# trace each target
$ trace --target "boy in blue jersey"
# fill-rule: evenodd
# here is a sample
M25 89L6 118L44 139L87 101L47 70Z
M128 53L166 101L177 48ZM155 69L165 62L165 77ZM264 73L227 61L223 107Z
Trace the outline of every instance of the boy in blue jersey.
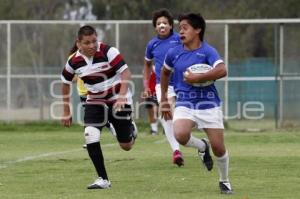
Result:
M157 36L150 40L147 45L145 54L144 69L144 96L148 98L151 94L149 87L149 81L153 63L154 62L156 78L156 84L155 89L158 101L159 102L161 97L160 80L160 75L166 53L169 49L174 47L180 44L180 38L178 33L173 32L173 17L167 9L162 9L154 12L152 22L155 29L157 33ZM161 122L164 129L165 134L173 152L173 163L178 165L179 167L183 165L184 161L182 155L180 151L179 144L174 137L172 120L165 120L162 118ZM170 104L175 104L175 93L173 87L172 77L170 83L168 87L168 94L167 98Z
M209 171L213 168L213 162L209 152L210 145L215 156L220 178L219 185L222 194L232 194L232 189L228 177L229 157L224 144L224 131L222 111L220 105L221 103L216 89L213 83L202 87L196 86L196 83L201 83L221 78L227 75L226 66L216 50L203 40L205 29L205 21L200 14L189 13L179 17L179 31L181 40L183 45L170 49L166 55L164 66L161 73L161 93L166 93L169 83L168 79L172 71L174 76L174 88L177 96L176 105L173 118L174 126L174 133L177 140L180 144L189 147L193 147L198 149L198 153L204 164ZM171 119L172 115L170 111L170 106L166 95L161 95L161 108L162 114L165 119ZM187 69L195 64L205 64L209 65L213 68L205 73L200 74L193 73ZM191 133L194 126L204 130L207 135L208 139L199 139L193 136Z

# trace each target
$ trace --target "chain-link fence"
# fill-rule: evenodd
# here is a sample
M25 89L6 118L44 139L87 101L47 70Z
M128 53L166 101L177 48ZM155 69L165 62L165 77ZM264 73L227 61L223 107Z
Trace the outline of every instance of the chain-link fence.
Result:
M142 90L142 73L145 47L148 41L155 35L151 21L78 21L74 22L62 21L0 21L0 34L2 43L0 47L0 120L6 121L23 120L49 120L58 119L61 114L60 81L60 74L68 56L68 52L75 41L78 28L84 24L92 24L96 29L100 40L118 48L128 64L133 75L134 88L134 118L145 117L145 110L141 103L140 94ZM276 20L207 20L208 25L205 35L205 39L216 48L224 59L228 67L229 76L216 82L222 101L225 118L236 126L243 125L247 121L250 125L246 128L261 128L265 125L281 127L286 126L300 126L300 119L300 63L300 19L280 19ZM72 92L74 104L79 102L76 92ZM80 118L76 105L72 108L77 118Z

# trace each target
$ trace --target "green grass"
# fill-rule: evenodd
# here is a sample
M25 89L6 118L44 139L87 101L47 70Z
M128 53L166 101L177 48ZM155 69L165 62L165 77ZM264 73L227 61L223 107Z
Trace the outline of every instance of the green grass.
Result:
M283 130L272 132L261 132L243 133L227 130L226 135L226 144L230 154L230 176L235 193L231 196L224 196L220 194L217 185L218 176L216 167L212 172L205 171L196 156L196 150L189 148L182 148L185 160L185 166L179 169L171 163L171 153L170 148L164 139L164 135L152 136L148 134L147 124L139 123L140 133L133 150L129 152L122 151L113 137L106 130L102 135L102 143L108 174L112 184L112 188L108 190L87 190L85 186L95 180L95 172L86 151L81 148L83 142L82 127L78 126L68 129L60 127L58 123L32 124L0 124L0 199L61 199L108 198L120 199L127 198L131 199L136 198L159 198L166 199L170 198L191 199L195 198L208 199L215 199L229 198L240 199L299 198L300 192L299 188L300 170L300 133L296 131L291 132ZM203 137L204 133L195 133L199 137Z

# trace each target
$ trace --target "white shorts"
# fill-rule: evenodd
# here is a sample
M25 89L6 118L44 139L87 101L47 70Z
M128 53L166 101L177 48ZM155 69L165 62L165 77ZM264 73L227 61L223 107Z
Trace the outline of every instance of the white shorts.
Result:
M173 116L173 122L175 122L175 120L182 119L188 119L194 121L197 125L199 129L208 128L224 129L223 120L223 114L221 108L222 107L217 107L209 109L199 110L191 109L186 107L180 106L176 107Z
M158 103L160 103L161 99L161 86L160 84L156 84L155 89ZM175 97L176 95L175 90L174 92L174 87L172 86L168 86L168 90L167 92L168 98Z

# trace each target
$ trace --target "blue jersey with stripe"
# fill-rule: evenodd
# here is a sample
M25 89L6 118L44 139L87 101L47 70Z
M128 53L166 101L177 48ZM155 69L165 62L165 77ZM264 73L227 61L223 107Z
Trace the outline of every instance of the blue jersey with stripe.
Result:
M223 63L223 61L216 50L206 42L202 42L200 48L193 50L185 50L182 44L172 49L170 49L166 55L165 62L164 64L166 68L173 71L174 79L174 88L177 96L176 103L176 107L183 106L194 109L207 109L216 107L220 106L221 101L218 95L218 93L214 84L208 86L202 87L197 87L187 83L182 79L184 79L183 74L187 69L189 67L196 64L207 64L214 67L220 63Z
M148 42L146 49L145 55L145 59L148 61L154 60L155 65L156 83L159 84L160 82L160 75L161 69L163 65L165 57L166 54L169 49L179 45L180 43L180 37L178 33L173 32L169 37L162 39L158 38L160 37L155 37ZM174 85L172 79L174 78L170 78L170 85Z

